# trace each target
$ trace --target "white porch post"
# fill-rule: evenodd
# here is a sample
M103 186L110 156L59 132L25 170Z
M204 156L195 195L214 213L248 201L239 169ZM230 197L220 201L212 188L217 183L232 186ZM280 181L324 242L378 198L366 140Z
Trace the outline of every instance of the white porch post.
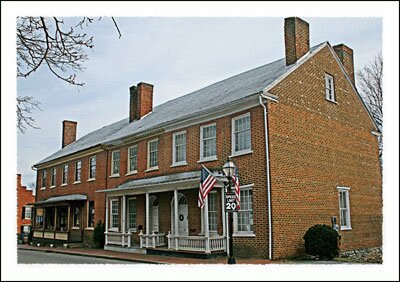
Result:
M223 231L223 235L225 238L225 243L227 251L228 255L229 254L228 247L227 241L228 242L227 238L226 221L225 203L225 189L223 186L221 189L221 196L222 210L221 208L222 214L222 219Z
M106 206L105 223L105 245L109 244L108 243L108 237L107 235L109 227L108 225L110 224L108 223L109 217L109 200L107 196L106 199Z
M209 224L208 207L208 194L205 199L204 216L204 226L206 241L205 251L206 253L210 253L210 246L209 229Z
M178 225L179 224L178 217L178 192L175 188L174 193L174 224L175 228L174 232L175 238L175 249L178 250L178 238L179 234Z
M126 195L123 195L122 200L122 245L124 248L125 244L125 238L126 220Z
M147 191L146 196L146 247L150 246L149 245L149 239L148 235L150 235L149 216L149 194Z

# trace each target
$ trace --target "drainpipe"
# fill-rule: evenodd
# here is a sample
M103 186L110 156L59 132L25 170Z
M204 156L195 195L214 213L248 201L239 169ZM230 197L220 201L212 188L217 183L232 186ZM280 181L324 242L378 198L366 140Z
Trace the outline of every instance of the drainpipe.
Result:
M264 118L265 136L265 140L266 162L266 167L267 181L268 209L268 213L269 235L269 260L272 260L272 225L271 204L271 199L270 170L269 161L270 163L269 156L269 149L268 128L268 118L267 114L268 114L267 108L264 104L262 99L265 98L267 103L269 98L271 100L275 102L277 102L278 101L270 97L267 97L261 94L259 98L260 105L264 108Z

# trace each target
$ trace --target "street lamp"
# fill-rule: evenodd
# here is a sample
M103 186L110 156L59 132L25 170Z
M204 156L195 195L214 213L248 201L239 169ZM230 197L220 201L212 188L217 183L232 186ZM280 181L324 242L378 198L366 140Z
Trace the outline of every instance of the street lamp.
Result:
M228 157L227 163L225 163L223 167L223 171L225 175L228 180L228 186L226 191L226 195L228 191L230 188L231 190L230 192L234 194L234 188L232 189L231 184L231 180L234 173L236 167L233 161ZM232 239L233 231L233 215L232 210L228 212L229 220L229 251L228 264L236 264L236 260L233 256L233 237Z

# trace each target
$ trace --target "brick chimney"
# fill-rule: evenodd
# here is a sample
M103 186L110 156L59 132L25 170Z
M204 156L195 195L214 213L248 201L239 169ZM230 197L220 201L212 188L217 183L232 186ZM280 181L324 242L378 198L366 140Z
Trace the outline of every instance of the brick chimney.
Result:
M285 19L284 26L285 48L286 65L288 66L295 63L303 56L308 52L310 48L309 37L309 24L305 21L297 17L290 17Z
M62 143L62 148L74 142L76 139L77 122L73 121L64 120L63 123Z
M130 101L129 118L129 122L131 122L139 119L152 111L153 101L153 85L144 82L140 82L137 86L130 87Z
M338 56L343 65L353 84L355 84L354 65L353 54L353 50L347 46L343 44L340 44L333 46L333 48Z

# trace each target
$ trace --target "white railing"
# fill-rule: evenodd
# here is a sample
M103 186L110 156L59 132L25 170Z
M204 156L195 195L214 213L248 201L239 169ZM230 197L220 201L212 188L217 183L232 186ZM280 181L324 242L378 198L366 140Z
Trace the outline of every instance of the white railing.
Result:
M140 242L140 248L147 248L152 247L150 248L155 248L159 246L164 246L165 244L165 233L157 233L157 234L153 232L152 234L143 234L141 230L139 234Z
M209 253L213 251L218 251L226 249L226 236L215 236L211 237L199 236L181 236L171 235L169 231L167 236L168 242L168 249L182 250L195 251L199 251Z
M105 244L108 245L117 245L131 247L131 232L124 233L114 232L105 232Z

